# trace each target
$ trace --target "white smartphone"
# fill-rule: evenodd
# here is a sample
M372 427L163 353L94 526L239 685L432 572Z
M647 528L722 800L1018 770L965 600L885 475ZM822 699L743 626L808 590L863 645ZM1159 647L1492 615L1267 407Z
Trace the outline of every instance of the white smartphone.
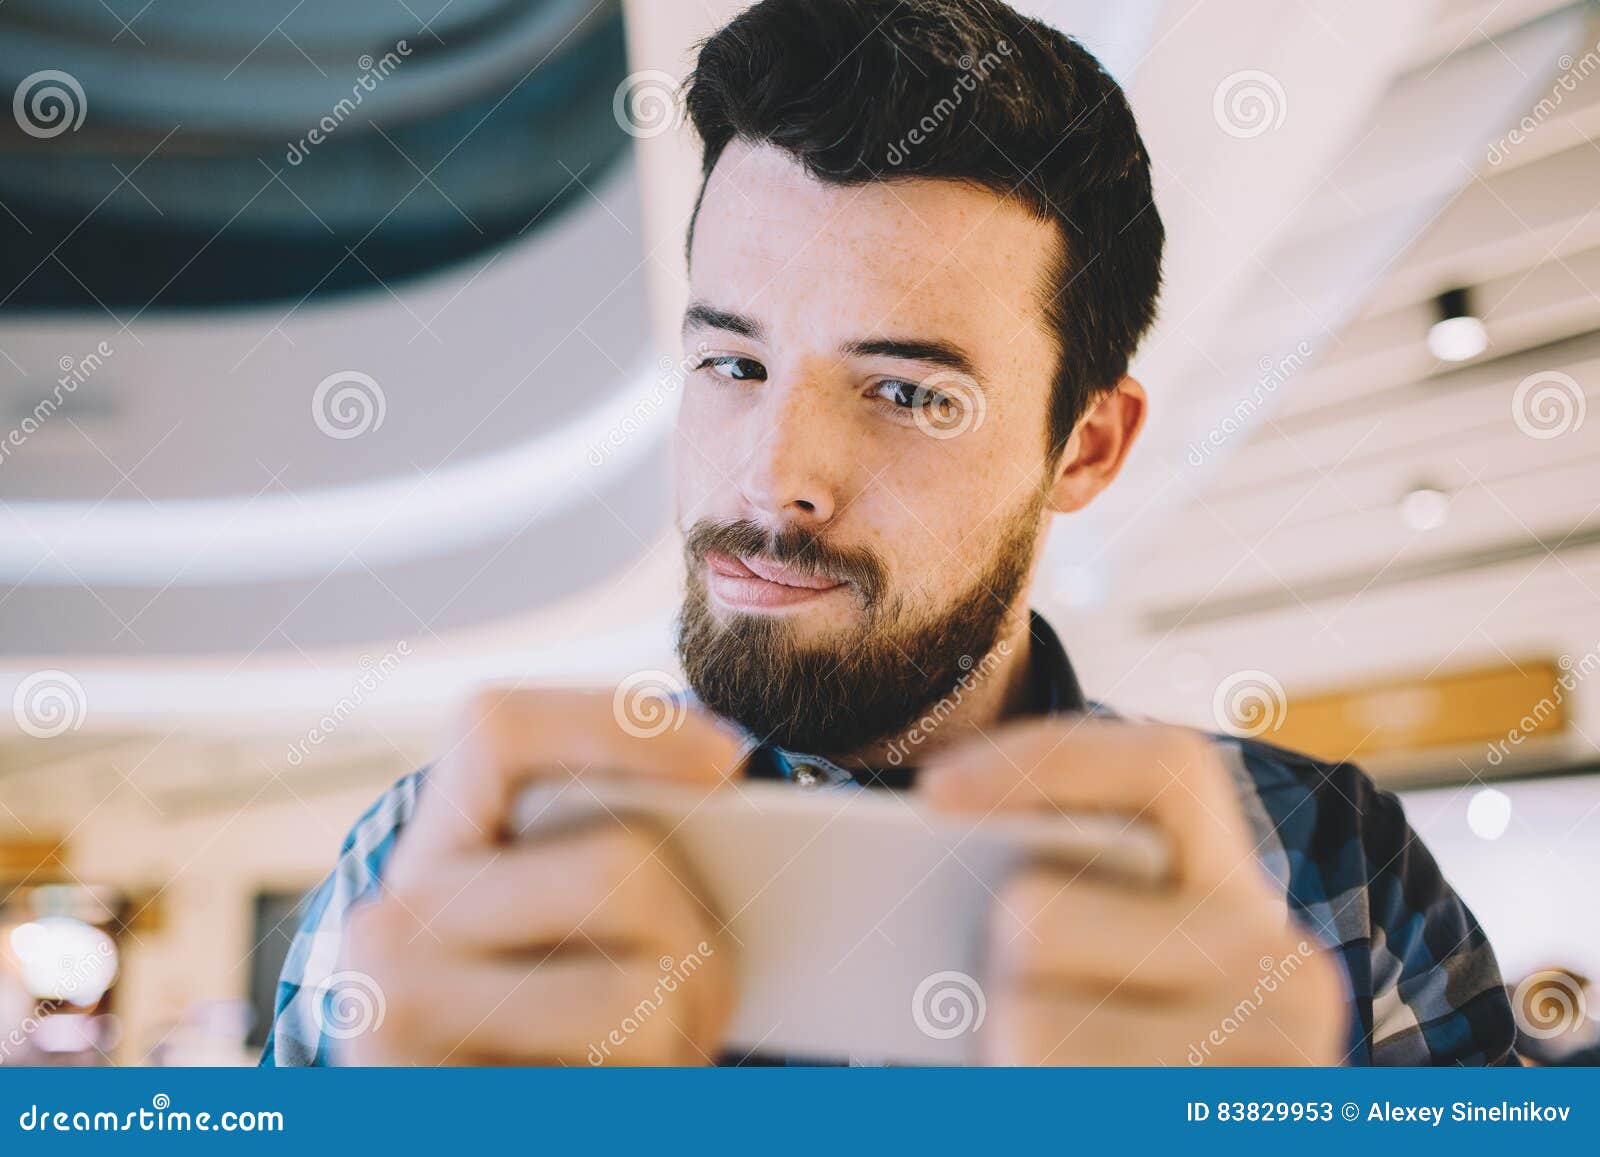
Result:
M751 780L714 791L618 780L591 780L529 789L519 801L514 830L528 836L586 823L647 824L665 835L709 895L703 897L725 923L725 950L734 953L740 993L728 1043L733 1052L860 1062L963 1065L975 1061L988 1014L982 967L987 930L1000 884L1019 866L1042 860L1134 885L1154 886L1167 876L1167 843L1148 825L1110 816L1007 815L969 823L930 811L912 795L863 789L806 791L787 784ZM689 963L662 959L663 976L681 974ZM1018 921L1014 934L1031 935Z

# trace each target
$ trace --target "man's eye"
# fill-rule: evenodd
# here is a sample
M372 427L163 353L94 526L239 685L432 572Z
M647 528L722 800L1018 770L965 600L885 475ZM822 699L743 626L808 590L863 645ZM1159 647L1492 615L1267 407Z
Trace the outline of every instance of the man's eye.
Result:
M734 356L711 357L702 362L699 368L708 369L719 376L732 381L761 381L766 379L765 367L761 363L749 358Z
M877 385L874 390L876 394L896 407L913 410L937 406L949 400L936 391L930 390L916 383L900 380L885 380Z

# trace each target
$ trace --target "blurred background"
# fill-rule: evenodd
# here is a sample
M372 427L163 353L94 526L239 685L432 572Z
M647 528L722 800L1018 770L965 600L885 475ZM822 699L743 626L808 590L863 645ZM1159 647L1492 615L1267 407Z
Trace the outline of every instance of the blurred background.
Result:
M0 1064L249 1063L260 1044L299 901L329 868L350 823L393 778L426 761L453 703L484 679L602 683L672 666L671 621L680 589L664 447L682 377L676 334L698 157L675 92L696 42L742 5L730 0L8 0L0 15L0 311L0 951ZM1529 1044L1552 1060L1594 1043L1600 928L1600 415L1586 415L1600 369L1600 6L1563 0L1353 0L1336 6L1263 0L1022 0L1016 5L1077 35L1128 89L1151 152L1170 245L1161 323L1136 362L1155 415L1125 475L1095 508L1056 527L1034 602L1061 630L1089 694L1123 709L1357 760L1392 789L1492 938L1524 1005L1580 1010Z

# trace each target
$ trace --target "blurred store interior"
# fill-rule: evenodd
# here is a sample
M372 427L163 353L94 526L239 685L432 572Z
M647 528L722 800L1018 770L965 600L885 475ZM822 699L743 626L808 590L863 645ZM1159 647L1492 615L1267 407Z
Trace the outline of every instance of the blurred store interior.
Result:
M0 722L0 1029L28 1027L0 1063L251 1063L300 899L328 869L349 824L392 779L425 762L454 703L485 679L603 683L670 665L679 562L665 472L683 283L682 233L698 171L672 92L694 42L739 6L731 0L363 0L334 6L231 0L200 6L108 0L11 0L0 8L0 91L18 91L15 121L0 119L0 433L0 525ZM1057 526L1035 603L1061 630L1088 693L1121 709L1356 760L1392 789L1496 944L1508 982L1558 968L1580 986L1600 968L1600 420L1586 409L1600 386L1600 7L1563 0L1354 0L1334 7L1249 0L1026 0L1018 5L1077 33L1129 90L1151 151L1170 244L1162 319L1134 368L1155 399L1152 425L1123 478L1093 510ZM29 121L22 87L54 85L65 119Z

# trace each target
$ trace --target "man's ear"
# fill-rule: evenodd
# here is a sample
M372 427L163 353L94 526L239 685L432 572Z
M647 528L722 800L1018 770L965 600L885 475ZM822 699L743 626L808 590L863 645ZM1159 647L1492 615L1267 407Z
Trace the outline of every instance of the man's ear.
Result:
M1112 390L1101 396L1079 420L1067 442L1057 466L1049 504L1051 511L1059 513L1078 511L1087 505L1117 476L1144 422L1147 408L1147 394L1141 383L1132 377L1124 377Z

